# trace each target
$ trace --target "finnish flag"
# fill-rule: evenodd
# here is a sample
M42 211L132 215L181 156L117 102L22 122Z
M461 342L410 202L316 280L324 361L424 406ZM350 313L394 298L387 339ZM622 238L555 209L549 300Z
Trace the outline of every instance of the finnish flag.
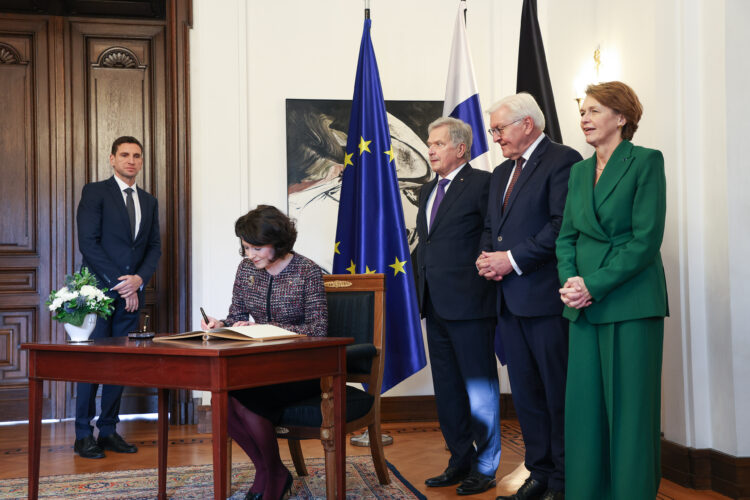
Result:
M488 171L492 171L486 129L484 123L483 114L476 85L471 54L465 28L464 15L467 3L463 0L459 2L459 7L455 23L444 104L443 115L457 118L471 125L473 134L473 141L471 149L471 163L473 167Z

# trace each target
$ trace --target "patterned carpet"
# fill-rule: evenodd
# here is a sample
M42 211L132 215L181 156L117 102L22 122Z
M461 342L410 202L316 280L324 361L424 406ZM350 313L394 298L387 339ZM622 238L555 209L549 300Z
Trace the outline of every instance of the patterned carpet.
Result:
M50 476L40 478L39 498L52 499L151 499L157 496L157 469L142 469L116 472ZM391 485L379 485L370 456L347 456L347 489L346 498L351 500L370 499L396 500L405 499L426 499L404 479L392 465L388 464L391 474ZM203 465L168 468L167 476L167 496L174 499L203 499L213 497L213 480L212 465ZM309 477L295 476L290 498L304 500L325 499L325 466L323 458L311 458L306 460ZM254 469L246 463L237 463L232 470L233 500L243 499L254 475ZM0 486L0 499L19 499L27 497L27 478L4 480ZM293 470L291 463L286 463L288 469Z

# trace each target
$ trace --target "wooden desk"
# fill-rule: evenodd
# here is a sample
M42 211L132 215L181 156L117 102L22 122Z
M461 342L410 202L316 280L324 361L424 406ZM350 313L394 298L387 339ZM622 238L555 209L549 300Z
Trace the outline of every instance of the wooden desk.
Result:
M35 500L38 496L41 434L42 380L70 381L158 388L158 499L166 499L166 464L168 439L167 390L173 388L212 391L212 428L214 483L214 499L227 499L227 416L228 390L292 381L320 378L324 401L333 399L333 404L322 404L324 415L321 437L326 451L327 498L345 498L345 375L346 365L345 346L352 341L347 338L307 338L261 342L209 341L189 341L157 343L120 337L99 339L87 344L51 343L25 343L21 347L29 351L29 426L28 497Z

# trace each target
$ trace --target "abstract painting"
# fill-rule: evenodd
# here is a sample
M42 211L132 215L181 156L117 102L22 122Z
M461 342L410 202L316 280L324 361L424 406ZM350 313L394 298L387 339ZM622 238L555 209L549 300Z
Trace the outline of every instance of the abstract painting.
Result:
M351 102L347 100L286 99L287 160L288 214L297 223L298 237L295 250L315 261L327 272L331 270L336 229L339 197ZM419 188L435 176L430 168L427 144L427 126L442 115L443 101L386 101L386 107L409 244L412 250L416 244L416 219Z

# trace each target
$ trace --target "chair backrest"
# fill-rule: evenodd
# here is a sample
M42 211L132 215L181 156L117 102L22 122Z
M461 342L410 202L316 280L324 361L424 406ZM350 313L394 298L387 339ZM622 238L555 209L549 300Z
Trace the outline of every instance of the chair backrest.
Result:
M359 364L356 359L348 362L347 370L349 373L366 374L378 373L377 379L382 379L384 357L383 352L385 338L384 331L385 297L384 274L342 274L340 275L324 275L324 281L328 306L328 335L339 337L354 337L354 350L359 345L373 344L378 353L371 363ZM380 380L361 380L367 383L380 382Z
M354 337L354 344L373 343L374 307L374 292L368 291L340 291L332 292L327 290L326 296L328 309L328 328L327 332L329 337Z

